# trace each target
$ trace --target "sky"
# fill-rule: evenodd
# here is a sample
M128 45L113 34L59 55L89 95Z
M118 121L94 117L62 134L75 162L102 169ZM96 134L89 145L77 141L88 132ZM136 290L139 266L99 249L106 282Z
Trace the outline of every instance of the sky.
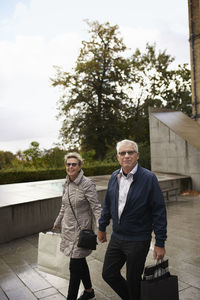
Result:
M55 73L53 66L60 66L66 71L71 72L79 53L81 41L89 39L88 27L84 20L97 21L103 23L108 21L112 25L118 25L125 44L130 49L130 56L136 48L144 50L147 42L151 44L156 43L156 49L165 50L175 58L175 64L190 63L189 43L188 10L188 0L170 0L166 1L156 0L100 0L0 0L0 150L16 153L19 149L23 151L29 148L32 141L38 141L41 149L49 149L59 142L59 131L62 123L56 117L58 113L57 104L60 94L58 89L51 86L50 78L54 77Z

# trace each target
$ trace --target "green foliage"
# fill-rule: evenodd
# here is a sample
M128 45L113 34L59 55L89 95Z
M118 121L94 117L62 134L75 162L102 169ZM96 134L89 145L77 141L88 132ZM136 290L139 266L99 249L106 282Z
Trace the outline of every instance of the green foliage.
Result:
M84 151L80 152L80 154L82 157L84 161L84 165L87 164L89 164L95 161L95 156L96 154L94 149L92 149L88 151Z
M33 165L35 168L39 168L43 167L43 161L41 157L41 150L39 148L39 143L35 141L34 141L30 143L30 148L24 151L23 154L25 159L29 166Z
M6 184L24 182L28 182L44 180L49 180L65 178L66 174L66 171L64 167L63 159L66 152L65 151L56 147L49 150L40 151L36 152L41 155L40 159L42 159L46 167L44 168L38 168L38 164L34 165L31 160L27 162L24 153L19 151L17 153L15 157L12 153L12 157L14 157L9 168L5 168L0 171L0 184ZM116 158L116 151L115 147L110 148L108 152L104 161L96 161L93 159L95 154L94 150L88 151L90 152L81 153L85 161L83 168L85 175L89 176L108 175L120 167ZM139 149L141 154L140 159L140 163L143 167L150 168L150 163L149 146L147 142L139 145ZM16 161L15 165L13 165L13 161ZM37 148L40 147L38 143Z
M44 151L42 159L46 168L59 168L63 167L64 163L64 157L66 153L66 151L62 149L58 148L60 147L55 147Z
M6 184L24 182L29 182L45 180L61 179L66 177L66 172L64 168L59 168L61 169L51 169L45 170L47 169L27 170L23 170L19 171L9 170L0 171L0 184ZM95 165L95 164L88 165L83 167L84 174L87 176L108 175L110 174L119 167L118 163L114 162L116 163L104 164L99 164Z
M90 41L82 41L82 46L73 71L72 73L64 72L60 67L56 67L56 75L52 82L52 86L58 86L63 88L63 92L59 101L60 116L64 117L63 125L61 129L61 133L64 143L74 145L79 145L84 154L90 151L95 151L94 159L100 160L104 159L108 160L113 159L112 150L115 146L116 142L122 139L129 138L134 140L139 143L149 142L148 106L164 107L176 110L180 110L191 116L191 86L190 71L185 64L177 69L173 69L172 64L175 59L164 51L157 51L156 46L147 44L143 54L138 48L130 58L125 58L126 47L119 35L118 26L111 26L108 22L102 25L98 21L89 23Z
M83 167L84 175L87 176L92 176L105 175L109 175L117 169L119 168L119 164L116 162L112 163L106 164L93 164L86 166Z
M11 164L12 166L12 164L15 159L15 158L14 154L8 151L0 151L0 169L6 168L10 166Z
M178 69L174 70L171 65L174 60L174 58L167 54L166 51L157 51L155 45L151 45L147 44L144 53L141 53L139 49L136 50L131 59L133 76L135 79L131 86L132 96L126 116L125 125L127 136L139 143L143 143L149 140L148 108L149 107L165 108L175 110L180 110L189 115L191 115L191 84L190 71L185 63L183 66L178 65Z
M66 154L66 150L61 149L57 146L53 148L46 150L47 149L41 150L39 147L39 143L37 142L31 142L30 147L24 151L23 152L19 150L15 155L10 152L8 152L0 151L0 169L5 170L3 169L8 169L18 171L22 171L27 169L30 170L40 169L45 168L45 169L62 168L64 165L64 155Z
M33 170L27 170L29 169L18 171L10 170L6 171L6 170L0 172L0 184L7 184L14 183L27 182L38 181L42 180L59 179L64 178L66 175L65 170L63 167L62 169L58 169L40 170L41 169Z
M150 170L151 170L150 153L150 146L148 142L149 141L146 141L142 143L139 143L139 150L140 154L139 163L141 166Z
M118 30L118 26L112 26L108 23L102 24L95 22L89 23L91 37L90 41L83 41L79 56L74 69L74 73L63 72L61 68L56 67L56 78L52 79L52 86L62 86L64 92L61 97L59 102L60 116L64 116L63 127L62 125L61 134L65 143L74 145L79 144L82 151L95 150L95 158L102 160L107 150L107 145L114 143L121 138L123 126L120 125L124 122L124 115L123 111L127 107L126 103L128 96L126 88L128 82L131 82L131 70L129 60L122 57L121 54L127 49L119 35Z

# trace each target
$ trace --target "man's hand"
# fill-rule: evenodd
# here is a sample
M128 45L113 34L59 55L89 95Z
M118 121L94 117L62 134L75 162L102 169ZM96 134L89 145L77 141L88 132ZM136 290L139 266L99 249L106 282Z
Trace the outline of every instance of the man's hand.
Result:
M153 253L154 259L158 259L157 260L165 258L164 257L166 252L164 247L162 247L154 246L154 252Z
M106 236L106 232L101 231L99 230L97 234L98 238L98 240L102 243L106 242L107 240Z

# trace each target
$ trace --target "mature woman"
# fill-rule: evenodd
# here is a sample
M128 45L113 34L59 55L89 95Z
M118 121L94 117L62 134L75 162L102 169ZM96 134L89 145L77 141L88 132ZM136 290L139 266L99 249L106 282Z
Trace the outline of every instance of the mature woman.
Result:
M67 300L77 300L77 298L80 282L81 280L85 289L82 295L78 300L95 299L94 291L92 287L91 280L86 258L92 251L84 248L81 248L77 246L80 229L71 208L70 201L81 229L92 229L94 217L95 217L97 223L101 212L101 206L97 199L96 186L90 179L84 176L81 168L83 164L83 160L79 154L75 152L65 155L65 161L67 176L64 185L61 209L57 218L54 224L54 229L61 229L61 242L60 249L66 256L70 256L70 263L69 267L70 271L70 277Z

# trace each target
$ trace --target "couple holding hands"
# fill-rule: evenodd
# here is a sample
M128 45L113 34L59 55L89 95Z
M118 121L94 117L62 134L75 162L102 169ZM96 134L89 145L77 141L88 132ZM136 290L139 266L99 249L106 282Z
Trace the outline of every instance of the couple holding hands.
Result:
M154 258L158 260L163 258L165 254L166 226L167 228L166 211L164 198L156 177L152 172L142 167L138 163L139 155L138 146L134 141L128 140L123 140L118 142L116 148L118 161L121 167L112 174L109 181L103 209L98 201L97 196L96 187L92 180L84 176L82 168L83 160L77 152L69 153L65 156L65 163L67 175L63 188L62 204L58 216L55 221L53 228L61 230L61 242L60 249L65 255L70 257L70 276L67 300L76 300L81 280L85 290L78 300L96 299L92 286L90 274L86 258L93 251L88 249L77 247L80 229L74 217L71 207L72 206L79 224L82 229L92 229L93 221L95 217L98 233L98 240L102 243L106 242L106 228L112 219L112 234L106 251L102 273L102 277L118 295L122 300L140 300L140 283L146 259L150 246L153 230L155 234ZM123 277L120 271L126 262L126 278Z

